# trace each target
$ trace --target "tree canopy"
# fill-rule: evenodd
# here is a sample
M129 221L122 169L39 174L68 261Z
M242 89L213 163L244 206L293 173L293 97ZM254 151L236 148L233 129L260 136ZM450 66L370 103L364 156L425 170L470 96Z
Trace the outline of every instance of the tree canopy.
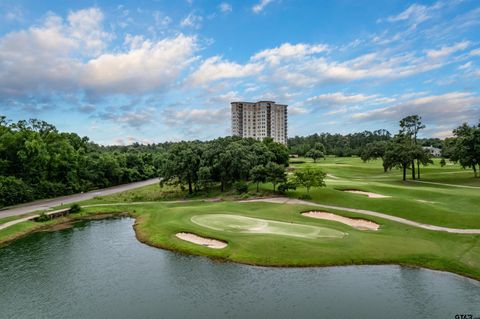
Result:
M461 166L465 168L472 168L475 177L478 177L478 173L477 168L480 164L480 121L478 125L470 126L465 123L460 126L453 131L454 135L454 138L448 141L450 150L449 154L450 160L460 163Z

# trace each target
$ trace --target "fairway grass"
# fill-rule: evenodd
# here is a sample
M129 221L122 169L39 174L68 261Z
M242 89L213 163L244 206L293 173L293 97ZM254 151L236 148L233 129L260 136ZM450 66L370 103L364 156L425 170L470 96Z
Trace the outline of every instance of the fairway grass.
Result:
M480 178L474 178L471 170L465 170L456 165L439 166L439 160L435 159L434 164L426 167L421 167L421 178L420 182L410 180L412 174L407 174L408 181L402 182L402 170L395 169L383 173L382 160L376 160L364 163L360 158L341 158L329 157L325 160L319 160L315 164L311 159L299 158L302 163L290 165L294 169L300 169L308 165L322 169L327 175L325 188L310 190L310 196L315 203L375 211L422 223L453 228L480 228ZM346 192L346 190L357 190L362 192L379 194L390 197L375 199L353 193ZM306 189L302 188L287 193L290 198L298 198L306 193Z
M347 234L330 228L306 225L295 223L288 223L236 215L226 214L207 214L205 215L197 215L192 217L191 221L198 225L208 228L225 232L244 233L258 234L279 235L312 239L323 238L344 238Z

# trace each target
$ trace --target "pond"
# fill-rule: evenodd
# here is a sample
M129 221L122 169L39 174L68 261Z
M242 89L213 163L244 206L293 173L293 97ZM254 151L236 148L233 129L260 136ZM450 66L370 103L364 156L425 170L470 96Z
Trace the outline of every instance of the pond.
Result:
M174 253L147 246L137 241L132 228L133 219L123 218L79 223L73 228L52 232L35 233L0 249L0 318L296 318L454 318L458 314L471 314L475 317L480 316L480 282L442 272L396 266L358 266L318 268L269 268L211 261L207 258Z

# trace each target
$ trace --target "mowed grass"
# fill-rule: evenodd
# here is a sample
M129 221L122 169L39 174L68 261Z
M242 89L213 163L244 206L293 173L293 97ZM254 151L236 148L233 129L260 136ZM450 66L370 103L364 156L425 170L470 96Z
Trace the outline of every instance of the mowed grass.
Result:
M471 170L465 170L457 165L449 165L441 167L437 159L434 165L421 168L421 183L412 181L403 182L401 170L394 170L384 173L380 160L365 163L359 158L338 158L330 157L325 160L319 160L314 164L312 160L301 158L293 161L305 161L305 164L292 164L293 169L300 169L308 165L320 168L328 174L326 181L327 188L311 190L310 194L313 201L324 204L329 204L352 208L366 209L397 216L424 223L442 226L460 228L480 228L480 179L474 178ZM341 190L354 189L392 196L388 198L369 198L363 195L348 193ZM292 197L297 197L307 193L305 189L300 188L287 194ZM429 184L429 182L451 184L447 185ZM409 179L412 174L408 174Z
M249 264L269 266L320 266L366 264L396 264L418 266L454 272L480 280L480 235L461 235L423 230L373 217L369 219L381 225L380 231L362 231L334 221L322 220L302 216L301 212L312 210L312 206L298 205L286 205L267 203L251 203L223 202L217 203L192 202L188 203L166 204L158 203L128 207L128 211L136 218L135 228L138 239L152 246L187 253ZM296 236L276 230L274 234L239 231L237 227L250 229L256 226L263 226L264 220L304 227L307 234L311 226L348 235L340 237L324 237ZM187 232L228 242L228 246L223 249L212 249L178 239L175 234L180 232ZM240 225L230 223L239 216L260 220L253 224L249 221ZM125 211L125 206L102 207L102 213ZM353 218L365 218L363 216L353 213L332 210L330 212ZM98 208L88 208L84 214L99 212ZM202 215L205 223L195 223ZM219 222L214 221L217 214L222 227L217 227ZM235 218L227 220L223 219L226 214ZM283 231L289 227L283 226Z
M196 215L191 218L191 221L200 226L212 229L226 232L258 234L279 235L293 237L308 238L312 239L321 238L342 238L348 234L330 228L299 224L300 223L289 223L249 217L233 214L205 214L203 215Z

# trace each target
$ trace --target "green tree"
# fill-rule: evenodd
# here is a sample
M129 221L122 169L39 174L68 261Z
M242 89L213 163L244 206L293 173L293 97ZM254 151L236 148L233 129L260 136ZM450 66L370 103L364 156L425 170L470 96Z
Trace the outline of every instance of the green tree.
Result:
M33 199L33 193L30 187L26 184L22 180L12 176L4 177L6 176L0 176L0 207L8 206L23 202L28 201Z
M324 145L320 143L316 143L314 147L309 150L305 155L306 157L311 158L315 161L313 162L316 163L316 160L320 158L325 158L325 149Z
M472 168L475 177L478 177L477 166L480 165L480 123L476 126L470 126L465 123L453 131L455 137L453 141L453 150L450 155L450 159L455 162L459 162L463 168Z
M425 125L422 124L421 117L417 115L410 115L400 120L401 133L410 138L414 148L417 146L417 139L419 131L425 128ZM415 158L417 161L417 176L420 180L420 159L415 157L412 161L412 179L416 180L415 179Z
M256 190L258 193L259 189L259 183L265 183L267 179L267 171L264 165L257 165L250 170L250 178L252 181L252 182L256 183Z
M399 133L390 144L389 142L387 149L385 153L384 162L384 167L390 169L394 167L400 167L403 171L403 181L406 181L406 172L407 170L413 162L414 157L414 151L411 146L410 142L405 140L410 138L400 134Z
M317 188L326 186L325 181L326 174L321 170L317 168L313 168L309 166L295 171L294 174L294 179L296 184L305 187L307 190L308 194L311 188Z
M269 162L265 167L267 175L267 181L272 183L273 185L273 191L277 190L276 189L276 185L285 181L286 180L285 167L276 163L272 162Z
M181 142L173 145L168 152L165 163L162 168L161 175L162 179L162 183L178 184L182 185L187 183L189 195L193 193L193 185L198 182L198 171L201 165L202 148L198 142Z
M361 159L365 162L379 158L382 159L383 163L384 172L387 172L388 168L388 167L385 163L385 155L388 145L389 142L385 141L378 141L371 143L367 144L361 154Z
M288 166L289 160L289 155L288 148L284 145L273 141L273 139L268 137L263 140L263 142L267 147L269 151L273 154L273 161L279 165Z

